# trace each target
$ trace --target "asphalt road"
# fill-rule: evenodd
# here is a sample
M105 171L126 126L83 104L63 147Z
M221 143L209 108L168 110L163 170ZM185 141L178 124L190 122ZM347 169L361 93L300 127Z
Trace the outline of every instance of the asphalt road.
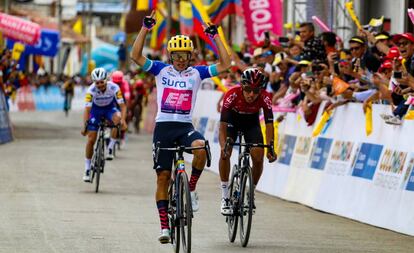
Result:
M127 148L119 153L117 159L108 163L101 181L101 191L96 194L92 185L81 181L84 165L84 147L86 139L80 135L81 113L72 114L67 118L60 112L31 112L29 113L11 113L14 126L15 141L0 146L0 252L10 253L37 252L100 252L173 252L171 245L160 245L157 240L159 232L159 222L154 199L155 177L152 167L150 135L130 135ZM224 219L219 213L219 203L220 193L218 176L210 172L204 172L199 182L200 210L195 216L193 224L193 252L290 252L313 252L317 253L350 252L393 252L414 252L414 237L404 235L314 210L302 205L285 201L268 195L257 193L256 198L257 211L254 217L250 241L247 249L242 249L237 237L235 244L228 243L226 226Z

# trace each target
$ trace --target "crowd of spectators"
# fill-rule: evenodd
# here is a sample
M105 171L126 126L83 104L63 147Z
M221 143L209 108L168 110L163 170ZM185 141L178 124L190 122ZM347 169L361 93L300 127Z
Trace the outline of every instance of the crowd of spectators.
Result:
M320 105L326 100L324 109L329 111L337 107L350 102L360 102L364 111L372 103L390 104L390 114L380 114L387 124L400 125L414 100L410 95L414 95L414 37L412 33L407 33L391 35L386 32L372 32L368 30L362 30L345 42L333 32L326 32L316 35L313 23L301 23L296 34L289 34L283 37L267 32L264 40L257 45L251 45L247 42L240 47L233 47L232 58L232 67L228 72L221 75L223 85L230 86L238 83L241 71L250 66L258 67L269 76L268 91L273 92L273 101L276 111L291 112L297 111L303 115L309 125L314 124Z
M276 111L301 113L310 126L314 123L321 103L326 101L324 110L330 110L350 102L361 102L364 112L371 103L381 103L390 105L390 113L381 115L385 122L389 124L400 125L414 100L414 35L410 33L397 34L391 35L386 32L372 32L368 30L362 30L345 42L333 32L323 32L317 36L313 23L301 23L298 28L296 33L287 33L285 37L266 32L265 40L256 45L252 45L246 40L242 46L232 46L232 66L229 71L219 76L223 85L229 87L238 84L243 70L251 66L260 68L269 78L267 90L273 93L273 101ZM12 59L12 52L7 49L3 49L0 56L0 87L9 99L14 99L18 88L28 85L38 88L43 86L46 90L52 85L56 85L62 88L62 94L73 96L73 85L79 85L87 86L92 82L86 77L75 76L71 77L50 75L40 67L34 74L19 70L17 62ZM154 85L153 78L137 70L126 72L125 77L130 84L132 92L148 95ZM201 52L194 50L193 64L213 64L215 60L213 52ZM202 84L203 88L213 88L217 86L212 80L205 80ZM64 110L68 110L66 102ZM220 110L220 102L216 108ZM145 92L139 87L145 87Z

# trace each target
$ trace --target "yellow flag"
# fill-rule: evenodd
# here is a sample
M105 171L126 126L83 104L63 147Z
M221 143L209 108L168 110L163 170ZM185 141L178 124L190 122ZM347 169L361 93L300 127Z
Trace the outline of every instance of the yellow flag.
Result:
M152 9L150 5L151 5L152 1L150 0L137 0L136 9L138 11L145 11L151 9Z
M75 23L72 28L74 32L76 32L78 34L82 34L82 19L80 16Z
M218 30L219 36L224 45L225 48L229 56L230 54L231 56L231 52L228 44L226 38L225 39L224 33L221 26L217 28L219 29Z
M325 111L320 119L318 123L314 129L312 133L313 138L314 137L319 135L323 129L330 117L332 112Z
M278 131L279 133L279 123L280 122L276 121L274 123L274 143L273 147L275 152L277 151L279 134Z
M354 22L358 28L358 29L362 29L362 27L357 16L356 15L353 8L353 1L352 1L345 3L345 6L348 11L351 18Z
M25 49L25 45L19 42L15 42L13 47L12 54L12 59L16 61L18 61L20 58L22 53Z
M264 122L264 121L260 123L262 133L264 142L264 144L268 144L266 142L267 139L266 138L266 124Z
M414 120L414 110L409 110L405 116L404 119L407 120Z
M372 102L368 103L365 115L366 127L366 135L369 136L372 132L373 128L372 113Z
M227 93L228 89L221 81L216 75L215 77L213 77L211 78L215 84L216 84L219 89L220 90L225 93L226 91Z
M382 17L378 19L374 18L372 18L369 23L370 26L373 27L377 27L382 25L383 24L384 16L380 16Z

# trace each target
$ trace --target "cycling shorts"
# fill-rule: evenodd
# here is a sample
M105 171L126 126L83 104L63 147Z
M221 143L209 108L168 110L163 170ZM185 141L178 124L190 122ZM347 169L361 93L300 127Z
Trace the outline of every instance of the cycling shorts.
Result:
M230 137L233 141L237 141L237 134L239 130L243 133L245 142L250 143L258 143L263 144L263 137L260 125L259 124L253 125L248 126L250 127L243 127L237 126L231 123L227 123L227 137Z
M104 107L92 106L90 114L89 123L87 129L89 131L97 131L98 129L98 125L100 122L102 118L104 118L110 122L112 122L113 115L119 111L116 106L110 105L111 106Z
M179 145L183 145L187 147L191 146L192 142L196 140L205 140L201 133L197 132L193 127L192 123L176 122L158 122L155 126L153 138L153 150L156 143L160 141L160 147L173 147L177 144ZM158 163L155 162L155 154L153 154L154 162L154 167L152 167L158 171L165 170L171 170L174 158L174 152L170 151L160 150L158 157Z

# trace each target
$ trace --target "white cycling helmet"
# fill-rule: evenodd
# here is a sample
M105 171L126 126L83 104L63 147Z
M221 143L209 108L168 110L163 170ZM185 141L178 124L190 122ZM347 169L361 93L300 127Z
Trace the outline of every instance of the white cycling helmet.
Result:
M97 81L106 80L107 78L107 73L105 69L103 68L96 68L92 71L91 75L92 81L96 82Z

